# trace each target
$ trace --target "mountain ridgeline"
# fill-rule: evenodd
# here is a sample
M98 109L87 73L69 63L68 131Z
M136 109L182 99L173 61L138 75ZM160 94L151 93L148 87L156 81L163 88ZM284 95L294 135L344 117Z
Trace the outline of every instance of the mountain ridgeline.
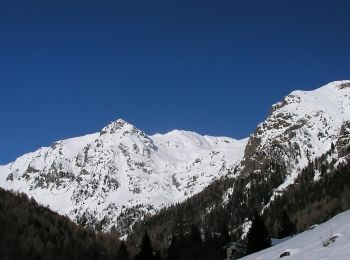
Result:
M239 241L243 244L255 213L260 211L271 236L280 237L305 230L308 226L328 219L338 213L350 208L350 156L350 81L333 82L313 91L294 91L272 107L271 113L265 121L258 125L256 130L248 139L236 140L226 137L216 137L202 136L192 132L176 130L163 135L158 134L150 136L123 120L112 122L98 133L57 142L52 145L22 156L12 163L0 167L0 187L23 192L60 214L66 215L73 221L82 226L127 237L127 244L133 249L138 248L146 228L154 247L164 256L174 259L200 258L205 259L222 259L222 245L229 241Z
M115 228L122 235L129 234L135 221L148 214L154 214L163 207L182 201L199 192L214 180L227 174L228 170L238 164L242 157L246 140L236 140L224 137L217 137L201 136L196 133L176 130L164 135L157 134L150 136L123 120L117 120L104 128L98 133L56 142L49 147L44 147L32 153L26 154L6 166L0 166L0 185L6 189L19 190L33 197L41 204L48 205L51 209L68 216L77 223L84 226L89 226L97 230L108 231Z

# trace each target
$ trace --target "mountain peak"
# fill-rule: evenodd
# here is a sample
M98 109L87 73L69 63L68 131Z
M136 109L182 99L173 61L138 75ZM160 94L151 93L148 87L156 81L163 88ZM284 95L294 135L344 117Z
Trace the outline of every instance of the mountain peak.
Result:
M350 80L343 80L339 81L334 81L327 84L316 89L308 91L300 90L296 90L292 92L288 95L281 101L277 103L272 106L272 112L287 107L287 105L291 105L290 109L294 114L297 110L301 111L308 112L310 111L305 110L305 105L307 109L308 108L313 107L313 108L317 107L317 104L322 107L327 107L328 110L337 106L344 107L348 107L341 102L347 100L347 97L350 93ZM302 105L304 109L296 109L297 104Z
M44 148L24 156L7 166L0 166L0 186L23 191L33 196L42 204L49 205L51 209L69 216L73 220L80 224L83 219L88 225L95 226L101 224L103 229L107 230L114 226L124 235L130 231L130 219L142 218L146 214L153 214L165 206L180 202L201 191L213 181L229 174L229 170L234 168L242 158L246 142L231 142L229 138L204 137L192 132L182 131L175 131L171 134L149 136L121 118L108 124L97 134L61 141L57 144L57 148Z
M107 133L112 134L120 132L130 131L131 130L135 130L136 128L132 125L126 121L122 119L118 119L115 121L113 121L110 123L100 131L100 135L106 134Z

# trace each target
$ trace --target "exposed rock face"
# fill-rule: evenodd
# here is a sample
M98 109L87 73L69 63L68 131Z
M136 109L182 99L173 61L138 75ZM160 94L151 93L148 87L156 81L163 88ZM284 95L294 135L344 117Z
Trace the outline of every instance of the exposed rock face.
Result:
M341 89L350 88L350 83L348 82L342 82L344 83L340 83L337 87L339 89Z
M339 137L336 143L336 147L338 151L340 157L343 157L349 154L350 150L350 121L347 121L342 125Z

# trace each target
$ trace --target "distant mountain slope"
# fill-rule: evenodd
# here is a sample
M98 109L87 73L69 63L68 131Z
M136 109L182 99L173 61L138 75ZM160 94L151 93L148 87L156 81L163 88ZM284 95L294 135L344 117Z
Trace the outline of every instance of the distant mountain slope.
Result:
M159 134L148 136L143 132L130 124L120 119L109 124L98 133L56 142L49 147L44 147L34 152L22 156L14 162L4 166L0 166L0 186L29 194L39 202L83 225L90 225L98 229L109 229L115 225L123 234L129 231L134 221L140 219L145 214L152 214L162 207L181 201L201 191L214 180L226 175L242 158L245 145L247 140L236 140L225 137L216 137L202 136L192 132L176 130L163 135Z
M339 214L328 221L313 228L313 229L305 231L279 244L264 250L245 257L240 259L249 260L257 259L261 260L281 259L315 260L326 259L339 260L350 259L350 210ZM282 253L286 255L285 257L281 257Z

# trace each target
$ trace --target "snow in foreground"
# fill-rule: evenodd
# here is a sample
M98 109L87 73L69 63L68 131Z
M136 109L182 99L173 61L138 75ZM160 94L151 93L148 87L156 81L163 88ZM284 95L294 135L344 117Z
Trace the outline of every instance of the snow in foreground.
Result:
M304 259L311 260L315 259L320 260L320 259L325 260L327 259L338 260L350 259L350 209L334 217L325 223L321 224L310 230L305 231L286 241L264 250L242 258L246 260L251 259L258 260L269 259L267 260L276 259L280 259L281 254L288 251L290 255L281 258L287 260L296 259L300 260ZM330 244L326 246L323 245L328 243Z

